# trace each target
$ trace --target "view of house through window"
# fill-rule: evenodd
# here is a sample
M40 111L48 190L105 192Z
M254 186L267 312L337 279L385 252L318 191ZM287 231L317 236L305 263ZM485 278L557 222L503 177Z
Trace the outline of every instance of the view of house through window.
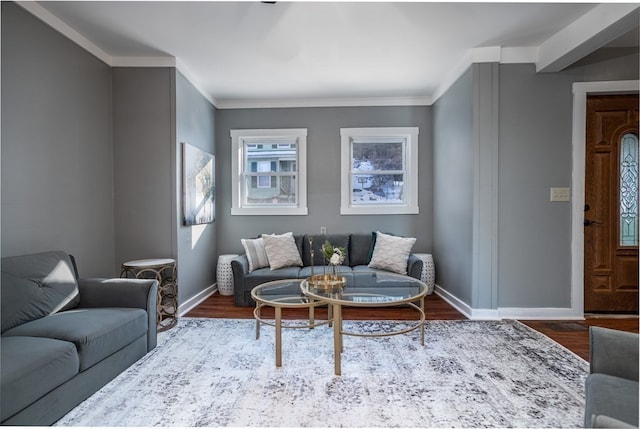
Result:
M264 143L260 144L250 143L245 143L245 167L246 201L247 205L258 204L296 204L296 176L297 144L293 141L286 143Z
M234 167L234 173L232 191L233 195L232 214L279 214L288 215L307 214L306 199L306 129L268 129L264 130L231 130L233 149L232 159Z
M341 128L342 147L341 151L342 179L341 214L418 214L417 198L418 194L417 165L418 141L418 127L394 128L382 128Z

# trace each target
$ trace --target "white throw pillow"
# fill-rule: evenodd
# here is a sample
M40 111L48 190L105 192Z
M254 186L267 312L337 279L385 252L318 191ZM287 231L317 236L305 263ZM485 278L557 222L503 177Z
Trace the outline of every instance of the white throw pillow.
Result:
M285 267L298 266L302 266L303 264L292 233L291 232L280 235L269 235L263 234L262 237L264 241L265 248L269 262L270 269L273 270Z
M249 272L252 272L257 269L269 266L269 261L265 249L264 242L262 238L258 238L256 239L241 239L242 245L245 251L249 264Z
M377 231L376 234L376 240L371 260L368 266L374 268L383 269L401 274L407 274L407 265L409 256L413 246L416 242L416 238L410 238L394 236Z

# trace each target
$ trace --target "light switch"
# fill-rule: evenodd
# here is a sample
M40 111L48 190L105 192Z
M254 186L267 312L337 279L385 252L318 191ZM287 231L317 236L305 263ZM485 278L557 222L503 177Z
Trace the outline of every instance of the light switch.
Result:
M550 201L554 202L565 201L571 201L571 191L569 187L551 187L550 190Z

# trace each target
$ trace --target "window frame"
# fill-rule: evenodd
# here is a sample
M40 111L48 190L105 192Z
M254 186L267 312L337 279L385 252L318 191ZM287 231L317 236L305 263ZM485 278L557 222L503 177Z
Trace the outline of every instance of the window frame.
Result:
M307 198L307 167L306 163L307 153L307 128L302 128L290 129L241 129L229 130L232 142L232 200L231 215L308 215ZM278 204L268 205L246 205L245 164L245 145L257 145L266 143L258 140L275 140L277 139L295 139L297 144L296 157L296 190L297 204L287 205Z
M419 127L370 127L366 128L341 128L341 204L340 211L341 215L396 214L419 214L418 197L418 143ZM395 138L404 140L403 154L404 178L403 182L405 201L401 203L366 203L352 204L352 172L352 146L354 139L360 140L364 138L369 138L376 140Z

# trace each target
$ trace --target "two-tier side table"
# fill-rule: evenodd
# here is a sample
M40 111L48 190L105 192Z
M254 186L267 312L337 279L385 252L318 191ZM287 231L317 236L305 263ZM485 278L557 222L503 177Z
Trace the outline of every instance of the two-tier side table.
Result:
M158 333L172 328L177 324L178 302L177 270L175 259L166 259L147 259L127 261L122 264L121 271L121 277L130 277L142 279L154 279L158 281L157 316L157 321Z

